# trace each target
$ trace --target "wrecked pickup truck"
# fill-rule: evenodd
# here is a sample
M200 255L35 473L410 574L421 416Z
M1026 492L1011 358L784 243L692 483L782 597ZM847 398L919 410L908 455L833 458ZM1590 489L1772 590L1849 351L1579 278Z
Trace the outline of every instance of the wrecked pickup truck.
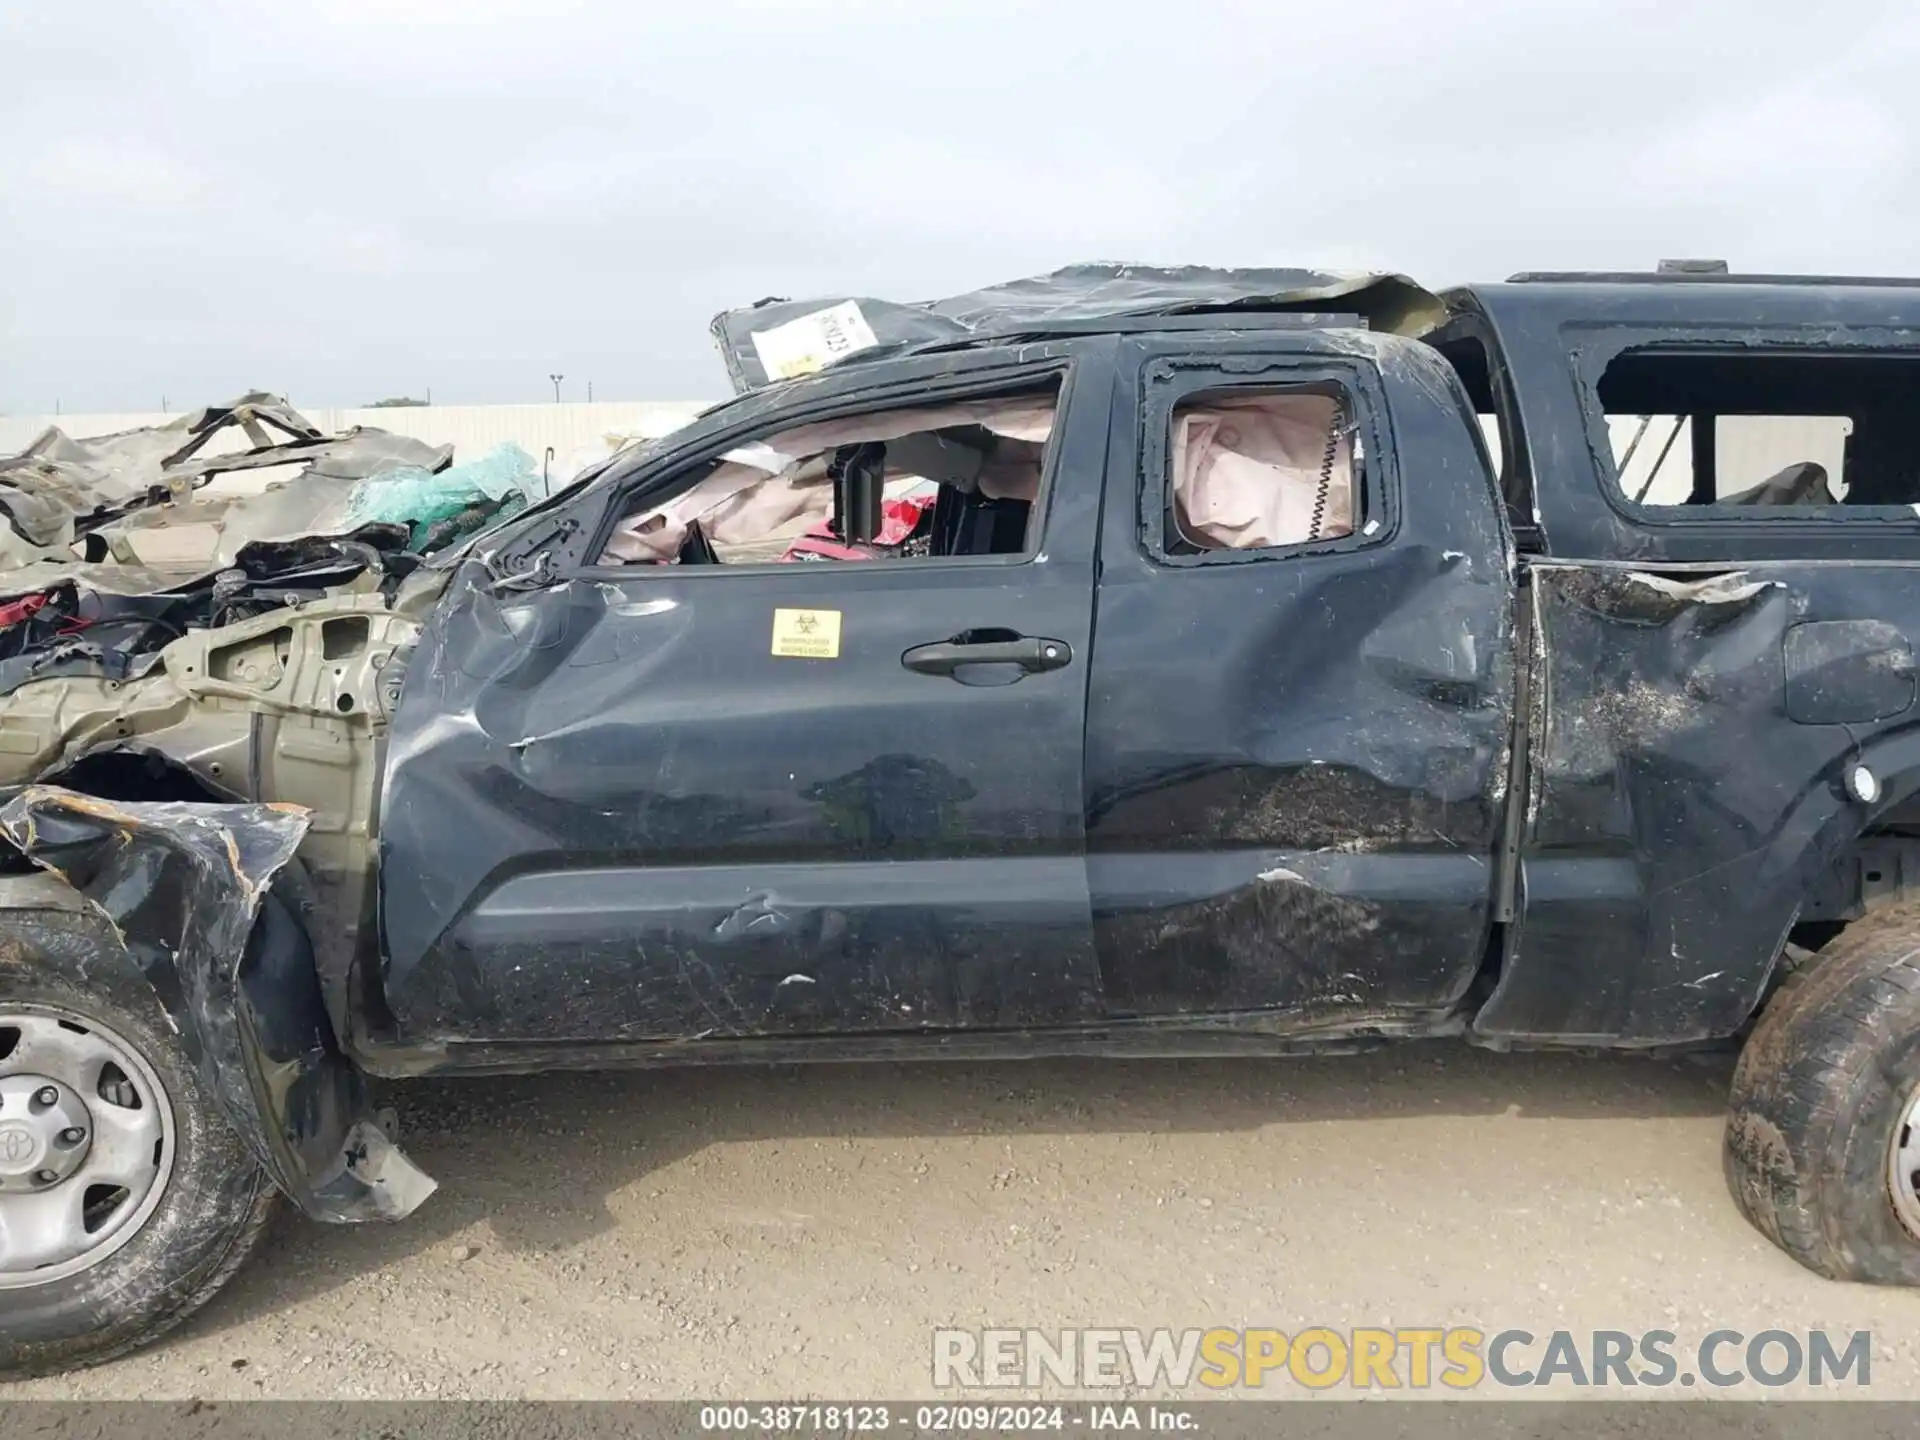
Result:
M368 1078L626 1065L948 1056L1290 1054L1446 1035L1483 1045L1673 1049L1743 1037L1724 1154L1737 1204L1773 1240L1826 1276L1920 1281L1920 912L1899 903L1920 871L1920 742L1912 651L1920 538L1920 282L1546 274L1432 295L1397 277L1085 266L931 305L767 302L715 322L737 399L433 554L398 536L320 529L250 546L173 589L114 588L80 540L1 587L0 779L14 861L0 888L0 1368L15 1374L96 1360L156 1336L204 1301L247 1256L278 1193L325 1221L400 1218L431 1192L369 1100Z

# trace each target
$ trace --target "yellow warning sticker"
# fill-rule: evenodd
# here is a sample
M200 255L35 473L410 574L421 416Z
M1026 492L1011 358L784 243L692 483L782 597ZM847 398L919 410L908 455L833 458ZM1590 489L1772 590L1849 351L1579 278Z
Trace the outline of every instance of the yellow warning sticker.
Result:
M775 609L773 613L771 653L777 657L832 659L839 656L842 612L835 610L793 609Z

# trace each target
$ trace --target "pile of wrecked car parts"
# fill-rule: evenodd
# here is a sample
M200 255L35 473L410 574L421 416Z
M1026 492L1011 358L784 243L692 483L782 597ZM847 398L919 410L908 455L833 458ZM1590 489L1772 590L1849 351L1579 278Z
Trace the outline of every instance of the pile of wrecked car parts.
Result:
M1432 294L1395 275L1088 265L917 306L857 297L762 302L714 323L736 399L545 494L517 452L455 467L444 452L372 430L327 437L265 395L125 437L45 437L0 467L0 859L0 1374L87 1364L156 1337L214 1292L255 1243L275 1193L329 1222L401 1218L432 1191L374 1108L366 1077L800 1059L1329 1053L1415 1038L1653 1052L1739 1043L1723 1158L1741 1212L1799 1262L1830 1278L1920 1284L1920 666L1920 466L1920 282L1691 275L1538 276ZM1609 435L1664 436L1638 482ZM1759 419L1784 456L1718 421Z
M34 1084L0 1077L0 1204L19 1212L0 1224L0 1251L44 1280L108 1257L118 1234L131 1242L170 1174L107 1146L115 1111L182 1087L217 1097L232 1134L251 1156L240 1213L264 1207L270 1172L313 1213L344 1220L403 1216L433 1189L371 1121L362 1075L340 1054L312 946L324 949L339 974L358 927L304 926L295 916L324 904L356 919L369 901L378 738L397 693L399 656L419 629L401 597L430 558L542 498L532 459L510 444L465 467L445 447L370 428L327 436L278 398L256 392L155 428L80 440L51 428L0 466L0 785L0 828L17 857L0 878L0 905L47 909L34 918L43 957L71 957L73 973L24 978L19 955L0 952L0 990L55 988L48 1004L19 1006L8 992L10 1067L29 1066ZM169 1087L130 1036L62 1028L61 986L105 981L86 961L103 923L133 964L112 985L148 984L190 1068ZM103 1099L84 1095L79 1082L102 1071L116 1077ZM46 1131L39 1114L94 1120ZM61 1135L81 1137L63 1161Z

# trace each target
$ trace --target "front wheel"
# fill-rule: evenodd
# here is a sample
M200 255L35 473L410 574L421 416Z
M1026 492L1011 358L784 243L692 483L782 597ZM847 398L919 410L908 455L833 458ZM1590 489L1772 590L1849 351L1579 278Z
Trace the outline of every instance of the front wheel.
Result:
M0 1377L23 1377L99 1362L148 1342L184 1320L217 1291L256 1247L271 1217L276 1194L181 1051L149 986L125 962L111 933L90 917L59 912L0 912L0 1312ZM75 973L89 977L84 989L65 977Z
M1920 905L1903 905L1875 913L1850 926L1776 992L1741 1052L1730 1096L1723 1164L1736 1202L1754 1226L1806 1267L1833 1279L1920 1285Z

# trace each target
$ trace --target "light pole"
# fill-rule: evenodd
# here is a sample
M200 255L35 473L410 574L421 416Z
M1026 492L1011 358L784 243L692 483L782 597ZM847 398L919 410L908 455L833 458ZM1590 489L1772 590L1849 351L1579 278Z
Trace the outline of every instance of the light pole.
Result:
M560 385L565 376L560 373L550 373L549 378L554 387L554 395L556 404L560 402Z

